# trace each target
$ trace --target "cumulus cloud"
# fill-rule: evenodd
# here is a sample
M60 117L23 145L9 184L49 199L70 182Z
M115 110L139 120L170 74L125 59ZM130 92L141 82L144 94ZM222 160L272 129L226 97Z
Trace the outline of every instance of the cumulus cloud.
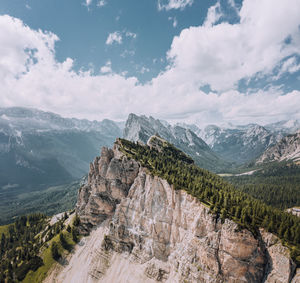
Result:
M108 45L112 45L114 43L121 44L122 42L122 36L120 32L116 31L117 32L110 33L107 38L106 43Z
M261 76L270 75L282 60L296 54L300 54L300 44L299 21L300 7L299 0L290 0L289 3L283 0L277 1L275 6L272 0L245 0L240 11L240 23L234 24L223 22L214 26L216 9L210 7L207 17L203 26L195 27L191 27L183 30L180 35L174 38L170 49L168 53L168 58L174 63L170 73L175 80L180 79L188 70L188 77L196 83L204 85L209 84L213 90L224 91L236 87L239 80L252 78L258 75ZM288 37L292 38L288 44L285 40Z
M8 16L0 16L0 105L4 107L13 106L28 106L56 112L68 116L93 119L125 119L130 112L149 115L160 118L175 121L183 120L201 124L222 122L245 123L252 122L265 123L288 118L300 119L300 91L294 90L285 94L281 88L270 87L253 92L240 93L235 87L240 79L254 78L258 75L274 75L275 69L285 73L296 72L299 53L299 6L296 0L290 0L289 6L285 0L277 1L276 6L271 0L245 0L240 10L241 22L235 24L223 23L206 25L185 29L173 41L167 56L169 64L167 68L149 82L142 84L136 78L114 73L110 60L100 69L100 73L96 75L89 71L74 72L73 61L70 57L62 62L57 62L55 54L55 44L59 39L54 33L31 29L19 20ZM206 94L200 90L202 85L209 85L213 91Z
M183 9L187 6L191 6L193 4L193 0L158 0L158 10L164 10L168 11L172 9Z

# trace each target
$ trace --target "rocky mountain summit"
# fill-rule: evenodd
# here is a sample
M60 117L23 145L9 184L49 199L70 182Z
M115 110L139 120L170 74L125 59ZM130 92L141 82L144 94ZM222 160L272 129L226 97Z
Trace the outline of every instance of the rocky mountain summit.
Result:
M91 234L70 260L71 264L60 271L55 282L239 282L298 282L299 271L295 274L295 265L291 259L287 248L283 247L279 239L273 235L262 230L255 238L249 230L240 229L236 223L227 219L223 222L212 213L207 206L182 190L175 190L166 180L152 175L136 161L124 155L117 139L113 149L103 148L101 154L90 166L88 181L79 191L76 210L81 220L82 230ZM149 142L150 146L158 146Z
M128 140L136 142L140 142L146 144L148 140L151 136L156 134L173 144L187 154L191 156L200 167L211 170L215 172L224 170L224 168L230 168L229 162L226 162L221 158L199 137L190 129L178 125L172 126L166 122L155 119L153 117L139 116L134 114L130 114L126 122L123 134L123 137Z
M288 135L280 140L279 142L274 145L270 147L258 158L257 163L258 164L266 162L281 161L286 161L290 160L295 162L298 163L300 162L300 131L298 131L298 132L294 134Z

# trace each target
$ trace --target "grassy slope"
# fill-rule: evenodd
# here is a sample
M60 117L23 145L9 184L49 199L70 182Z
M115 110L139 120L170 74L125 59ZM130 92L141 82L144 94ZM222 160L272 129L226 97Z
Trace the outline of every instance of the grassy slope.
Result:
M0 236L4 233L6 236L8 233L8 229L9 225L4 225L0 226Z
M59 238L59 234L52 239L48 242L48 247L42 252L42 256L41 256L44 262L44 265L42 266L37 270L35 272L31 271L28 273L23 281L25 283L30 283L34 282L36 283L43 282L43 281L47 276L49 271L54 264L60 264L55 260L54 260L51 254L51 245L53 241L57 242L60 254L64 256L68 254L68 251L63 248L60 242ZM72 235L65 230L64 229L63 233L67 242L71 249L74 247L76 243L72 240Z

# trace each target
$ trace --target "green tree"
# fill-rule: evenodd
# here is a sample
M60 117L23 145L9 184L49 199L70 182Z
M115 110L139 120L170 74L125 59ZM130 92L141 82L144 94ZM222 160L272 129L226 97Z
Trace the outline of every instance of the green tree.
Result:
M58 245L54 240L51 245L51 254L53 258L53 259L58 260L60 257L61 256L59 252Z

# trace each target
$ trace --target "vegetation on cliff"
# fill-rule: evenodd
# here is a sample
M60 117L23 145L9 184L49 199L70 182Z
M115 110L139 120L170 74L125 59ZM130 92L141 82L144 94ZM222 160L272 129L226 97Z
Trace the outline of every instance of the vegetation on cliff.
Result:
M228 218L233 220L241 226L251 230L256 236L258 233L258 229L263 228L279 237L291 250L292 257L299 263L300 259L300 218L294 216L279 209L269 206L247 194L238 190L232 185L225 181L220 177L195 165L190 158L167 142L153 136L149 146L145 146L122 139L119 139L120 149L126 156L140 162L142 166L148 169L150 173L165 179L177 189L183 189L192 195L196 197L203 203L209 206L212 212L222 219Z
M65 224L69 216L65 213L62 218L52 225L50 225L49 220L45 215L38 213L18 218L15 223L4 226L0 226L0 239L0 282L42 282L53 263L66 251L70 251L78 240L77 215L73 224L65 229Z

